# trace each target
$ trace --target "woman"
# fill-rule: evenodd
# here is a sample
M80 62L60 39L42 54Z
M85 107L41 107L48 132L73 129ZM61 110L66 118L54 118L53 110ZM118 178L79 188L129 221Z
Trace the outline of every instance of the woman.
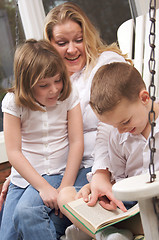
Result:
M82 112L83 116L84 134L84 150L83 163L82 163L84 167L92 166L94 160L92 156L92 153L94 149L97 129L98 121L89 104L90 94L90 88L93 77L96 72L100 66L113 62L131 61L125 58L128 56L122 54L120 50L115 43L108 45L104 44L100 37L98 31L94 27L83 11L76 5L72 3L67 2L54 8L50 11L46 17L45 21L44 32L44 37L53 45L63 58L66 66L70 75L72 83L76 85L79 93ZM102 168L100 165L92 167L94 173L99 167ZM100 151L94 155L99 157Z
M127 60L125 55L124 57L115 43L109 46L105 45L100 38L98 31L94 27L85 14L78 6L72 3L67 2L52 9L46 16L44 30L44 38L48 40L56 49L61 54L71 78L72 83L76 85L79 93L81 108L83 117L84 133L84 153L80 173L75 184L77 190L87 182L86 173L90 172L90 169L93 164L94 160L92 156L92 152L94 149L97 130L98 121L95 115L89 105L90 87L94 75L100 66L113 62L122 62ZM57 238L64 234L66 227L71 224L70 222L65 219L61 219L53 214L51 215L52 219L55 225L57 233ZM95 163L93 169L94 177L98 178L98 171L105 171L105 163L103 163L104 159L100 155L100 147L95 154ZM94 186L95 197L98 198L98 186ZM100 126L98 133L99 138L96 139L100 141L100 130L104 126ZM5 197L5 191L1 196L1 202ZM96 161L100 157L102 161ZM105 195L104 188L102 194ZM120 204L117 200L116 204ZM112 209L116 206L112 205Z

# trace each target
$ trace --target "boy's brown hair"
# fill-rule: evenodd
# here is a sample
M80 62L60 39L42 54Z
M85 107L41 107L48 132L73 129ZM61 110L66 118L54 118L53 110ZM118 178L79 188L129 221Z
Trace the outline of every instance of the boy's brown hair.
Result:
M38 110L45 111L36 101L33 94L33 88L39 79L52 77L59 73L63 83L63 88L59 97L59 100L63 101L70 95L71 89L71 85L67 70L61 57L54 47L50 43L45 40L38 40L31 39L18 46L15 53L14 60L14 67L15 85L9 91L15 93L15 100L17 105L30 108L32 110Z
M132 102L136 101L139 96L140 91L146 88L145 84L140 74L135 67L127 63L119 62L114 62L100 67L96 73L92 82L90 100L90 104L92 108L97 114L102 115L104 112L111 111L116 107L118 103L120 103L121 99L125 98Z

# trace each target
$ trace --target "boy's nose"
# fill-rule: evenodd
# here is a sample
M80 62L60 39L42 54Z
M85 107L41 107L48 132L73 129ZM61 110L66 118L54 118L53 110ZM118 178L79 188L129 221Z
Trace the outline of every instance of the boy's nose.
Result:
M118 129L117 127L118 131L120 134L125 132L124 128L118 127Z

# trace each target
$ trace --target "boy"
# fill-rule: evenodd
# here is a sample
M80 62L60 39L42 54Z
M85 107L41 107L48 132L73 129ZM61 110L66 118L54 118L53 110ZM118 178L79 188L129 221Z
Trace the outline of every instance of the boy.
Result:
M146 89L145 84L139 72L131 65L124 63L111 63L100 68L96 74L92 83L91 91L90 104L100 121L113 126L114 128L110 133L108 147L109 159L108 163L109 169L112 174L115 181L118 181L124 178L129 177L147 172L149 168L149 155L148 139L151 129L148 117L152 103L149 94ZM158 116L159 112L159 104L154 101L154 107L156 126L154 133L156 141L156 146L158 146L159 138L158 139L159 129L159 120ZM155 169L159 170L159 161L157 161L157 155L159 158L159 149L156 149L155 158Z
M99 119L101 121L114 127L110 132L108 144L108 156L106 168L108 168L113 177L114 181L118 181L125 178L145 173L149 168L149 146L148 139L151 129L149 122L148 116L151 109L152 102L148 93L144 82L139 72L132 66L126 63L112 63L101 67L97 72L93 80L91 90L90 105ZM159 112L159 104L154 101L154 107L156 126L154 133L157 147L159 143L159 120L158 116ZM82 188L82 190L76 195L84 198L87 202L89 192L93 192L92 182ZM112 196L111 187L110 187L105 194L97 192L94 199L105 195L113 202L117 203ZM159 156L159 149L156 149L155 158L155 169L159 170L159 161L156 160ZM110 182L108 176L102 183L96 182L102 189L104 185L110 186ZM116 238L114 238L112 233L112 239L119 239L116 233ZM130 208L134 203L128 203ZM103 173L101 170L101 177L103 179ZM74 220L73 221L76 225L81 228ZM131 238L125 236L125 239L132 239ZM93 181L96 174L95 173L92 180ZM124 238L125 233L121 233ZM102 236L96 236L97 239ZM101 239L108 239L106 237Z

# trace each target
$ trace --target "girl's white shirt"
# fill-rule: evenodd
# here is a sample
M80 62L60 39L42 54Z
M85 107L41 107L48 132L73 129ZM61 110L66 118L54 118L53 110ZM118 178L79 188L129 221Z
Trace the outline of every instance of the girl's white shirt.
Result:
M15 97L14 93L7 93L2 102L2 112L5 112L15 116L21 119L22 148L22 152L27 159L40 175L44 175L45 174L49 175L56 174L63 174L65 170L67 161L69 144L68 139L67 116L67 112L73 108L79 103L78 91L74 88L69 97L64 101L58 101L54 107L44 107L45 112L39 111L33 111L28 108L22 107L18 107L15 103ZM11 173L11 182L16 185L23 188L27 186L28 182L23 178L20 175L13 167Z
M96 64L92 69L91 66L86 76L84 69L79 72L72 75L71 78L72 83L75 84L77 89L79 93L80 103L83 117L84 137L84 154L83 158L82 165L86 167L89 167L93 165L92 169L93 173L98 169L105 169L107 156L107 146L109 131L108 125L100 123L94 113L89 104L90 98L90 94L91 84L94 76L98 69L102 66L108 64L112 62L125 62L125 59L120 55L114 52L110 51L106 51L101 54L97 60ZM96 138L96 132L97 134L97 141ZM104 127L104 132L103 130Z
M149 172L150 154L149 143L149 139L145 139L145 138L142 134L136 135L134 135L128 132L126 133L120 134L117 129L113 128L110 133L109 138L108 151L109 157L109 161L107 161L107 166L112 174L115 181L118 181L128 177L139 175ZM154 132L156 151L154 155L154 159L155 171L159 171L159 116L156 120L156 127L154 128Z

